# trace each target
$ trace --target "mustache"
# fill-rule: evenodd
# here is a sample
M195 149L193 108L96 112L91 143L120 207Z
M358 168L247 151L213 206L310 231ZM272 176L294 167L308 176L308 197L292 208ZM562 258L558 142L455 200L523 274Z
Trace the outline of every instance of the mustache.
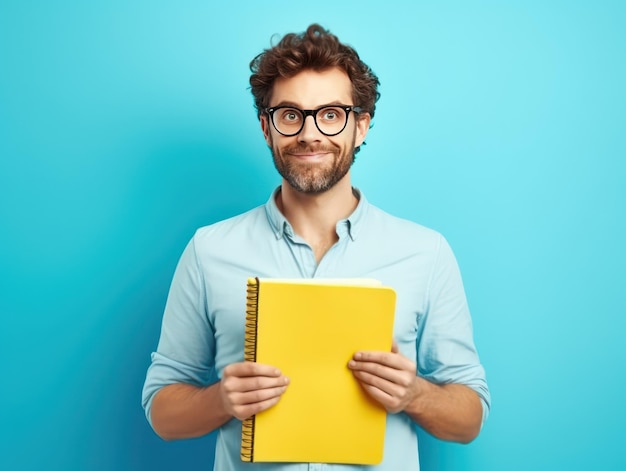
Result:
M281 153L285 154L302 153L333 153L337 152L339 148L337 146L321 145L314 146L308 145L298 145L296 146L286 147L281 149Z

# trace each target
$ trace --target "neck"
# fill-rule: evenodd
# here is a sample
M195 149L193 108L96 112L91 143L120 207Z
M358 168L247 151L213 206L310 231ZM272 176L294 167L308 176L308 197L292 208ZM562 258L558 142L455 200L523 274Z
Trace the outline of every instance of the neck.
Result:
M277 197L277 206L292 226L296 234L303 238L313 249L318 263L328 249L338 240L336 229L337 222L348 217L356 208L358 200L353 193L349 173L328 191L317 194L303 194L293 189L287 182L283 181L280 192Z

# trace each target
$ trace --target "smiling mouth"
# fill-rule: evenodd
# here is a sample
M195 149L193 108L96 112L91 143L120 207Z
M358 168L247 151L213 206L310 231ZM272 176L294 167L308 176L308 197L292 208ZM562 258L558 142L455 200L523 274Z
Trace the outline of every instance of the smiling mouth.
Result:
M325 156L333 153L334 152L330 149L325 148L313 149L300 148L302 149L295 148L297 149L287 149L284 153L296 158L309 159L321 158Z
M291 155L295 157L306 158L314 158L324 156L332 153L323 151L322 152L302 153L289 153L289 155Z

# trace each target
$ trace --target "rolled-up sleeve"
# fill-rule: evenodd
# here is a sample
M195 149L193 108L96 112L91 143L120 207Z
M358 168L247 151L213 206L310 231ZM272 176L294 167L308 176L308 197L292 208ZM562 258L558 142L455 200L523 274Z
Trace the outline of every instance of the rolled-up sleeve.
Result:
M154 396L163 387L170 384L185 383L204 387L210 383L215 362L215 347L214 330L208 318L205 283L196 252L193 238L185 249L177 265L168 296L163 317L160 339L156 352L152 353L151 362L144 385L142 396L142 403L148 420L151 424L151 407Z
M418 374L437 384L457 383L465 385L473 389L480 397L483 407L483 424L489 413L491 400L484 369L480 362L473 338L473 328L465 293L458 265L453 253L446 240L441 235L438 243L437 252L429 280L423 319L418 332L417 345Z

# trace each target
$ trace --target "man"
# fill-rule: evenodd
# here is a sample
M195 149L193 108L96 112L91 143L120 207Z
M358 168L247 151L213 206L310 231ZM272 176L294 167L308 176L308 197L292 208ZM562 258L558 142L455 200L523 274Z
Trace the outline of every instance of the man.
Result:
M252 60L250 80L261 127L283 182L262 207L198 230L184 251L177 268L168 297L158 349L152 356L142 399L148 419L158 435L166 439L197 437L218 429L215 470L265 469L286 470L321 469L345 470L354 468L348 465L290 464L243 464L240 459L241 420L274 406L289 386L289 379L273 366L243 361L246 280L249 276L311 278L374 277L397 290L397 301L392 352L356 352L348 366L365 391L388 411L384 461L372 470L419 470L417 443L414 422L441 439L467 443L476 437L489 410L490 398L483 370L474 347L470 317L457 265L449 246L438 233L408 221L395 218L369 204L362 193L351 186L350 167L369 130L378 97L378 79L353 50L318 25L311 25L305 33L287 35L277 44ZM219 379L211 384L212 373Z

